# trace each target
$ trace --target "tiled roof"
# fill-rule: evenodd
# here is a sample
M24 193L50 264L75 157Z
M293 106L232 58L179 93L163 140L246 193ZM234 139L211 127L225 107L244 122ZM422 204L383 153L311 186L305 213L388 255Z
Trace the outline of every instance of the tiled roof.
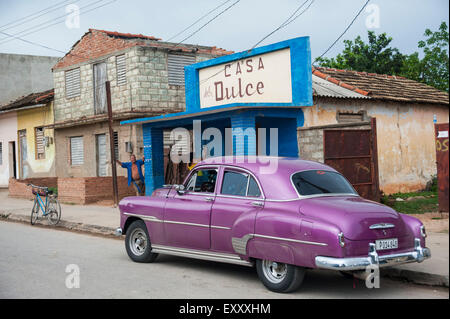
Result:
M441 91L428 85L398 76L384 75L380 74L328 68L318 67L313 68L313 74L338 85L368 96L374 99L386 100L402 102L417 103L440 104L449 104L449 96L447 92Z
M137 46L151 47L164 50L185 52L201 54L210 54L216 56L221 56L230 54L235 52L212 46L203 46L197 45L172 43L160 41L161 39L151 36L146 36L141 34L119 33L121 32L92 29L89 29L71 48L56 64L53 69L65 68L73 65L101 57L114 52Z
M121 32L93 29L92 28L88 30L90 31L88 32L96 31L105 33L110 36L119 37L117 38L138 39L142 39L153 40L158 41L162 39L151 36L147 36L140 34L120 33Z
M13 101L8 104L0 106L0 112L18 109L25 107L30 106L41 104L46 104L54 99L54 91L55 90L51 89L46 91L36 93L32 93L28 95L19 98Z
M312 83L313 95L317 97L345 98L356 98L360 99L362 98L367 99L371 98L366 94L362 94L350 89L327 80L313 73L312 78Z

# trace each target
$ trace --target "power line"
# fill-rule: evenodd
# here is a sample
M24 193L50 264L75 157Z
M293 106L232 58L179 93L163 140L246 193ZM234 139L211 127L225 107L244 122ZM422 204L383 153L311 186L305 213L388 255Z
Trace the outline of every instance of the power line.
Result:
M53 5L52 5L48 7L37 12L33 13L21 18L19 18L1 26L0 25L0 29L6 30L13 27L9 27L6 29L2 29L6 26L8 26L10 25L28 18L40 13L48 10L54 8L52 7L58 6L63 3L65 3L72 0L65 0ZM50 10L49 12L51 12Z
M173 36L166 40L167 42L175 38L184 32L189 29L200 21L211 13L215 11L219 8L223 6L227 3L231 1L232 0L227 0L214 8L198 19L190 25Z
M314 3L315 0L312 0L310 4L308 5L306 9L301 12L301 13L294 17L294 16L309 0L307 0L301 4L279 27L275 29L271 32L265 36L253 46L250 50L254 49L254 48L262 42L273 34L286 26L294 21L300 16L307 10L308 10L310 6Z
M249 55L252 50L259 44L271 35L273 34L282 28L288 25L294 21L310 8L309 7L313 4L315 0L312 0L310 4L300 13L296 16L294 18L294 16L309 0L307 0L301 4L279 27L274 30L264 37L253 46L250 49L246 50L246 52L241 59L244 58ZM220 70L207 78L203 80L202 80L200 84L202 84L208 81L212 78L218 75L223 72L224 72L224 70ZM236 61L235 61L230 64L236 63Z
M317 57L313 63L313 65L316 63L314 62L321 58L337 43L347 31L353 24L358 17L365 8L369 2L371 0L367 0L363 6L356 15L351 22L346 28L342 34L327 48L324 53L322 53L318 58Z
M65 18L72 13L67 13L63 15L46 21L37 25L30 27L19 32L14 34L14 36L26 36L28 35L50 27L60 23L65 22ZM110 1L98 6L86 11L81 11L81 9L84 9L93 5L101 2L105 0L98 0L96 1L91 3L87 5L80 8L80 15L84 14L107 5L113 2L117 1L118 0L114 0ZM0 42L0 45L14 40L12 39L1 39L5 41ZM50 24L49 24L41 28L37 29L38 27L46 24L53 21L57 22ZM62 17L62 21L55 21L57 20L61 19ZM26 31L28 31L31 30L33 31L26 33Z
M190 38L197 33L206 26L217 18L224 13L241 1L242 0L238 0L226 8L222 11L207 22L204 24L190 35L182 40L179 44L183 43L185 41Z

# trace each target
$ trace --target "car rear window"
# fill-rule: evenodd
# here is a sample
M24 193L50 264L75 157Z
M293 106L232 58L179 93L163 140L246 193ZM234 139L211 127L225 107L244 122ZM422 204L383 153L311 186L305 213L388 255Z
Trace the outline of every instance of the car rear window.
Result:
M312 170L310 171L306 171L295 173L292 177L292 181L299 194L304 196L308 195L327 194L356 194L356 193L351 184L340 174L335 172L319 170Z

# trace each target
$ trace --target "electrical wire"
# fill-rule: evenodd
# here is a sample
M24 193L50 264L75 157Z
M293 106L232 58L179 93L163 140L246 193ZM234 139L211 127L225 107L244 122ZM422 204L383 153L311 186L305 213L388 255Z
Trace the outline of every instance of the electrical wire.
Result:
M316 61L324 56L342 37L348 30L353 24L358 17L365 8L369 2L371 0L367 0L363 6L356 15L351 22L345 29L339 37L326 49L324 53L322 53L318 58L317 57L313 63L314 67Z
M63 15L46 21L37 25L32 26L17 33L13 34L15 36L21 36L21 37L29 35L58 24L65 22L66 17L73 13L67 13ZM80 8L80 15L85 14L92 11L105 6L116 1L118 0L114 0L110 1L98 6L86 11L81 11L81 10L91 6L98 3L105 1L103 0L98 0L96 1L91 3ZM0 44L0 45L15 40L13 39L1 39L0 41L3 40ZM61 21L57 21L54 23L50 24L38 29L35 29L41 26L59 19L63 19ZM30 31L31 30L33 31L26 33L26 31Z
M200 21L207 16L218 9L223 6L227 3L231 1L232 0L228 0L217 6L198 19L187 27L171 37L166 40L167 42L170 41L187 30L189 29Z

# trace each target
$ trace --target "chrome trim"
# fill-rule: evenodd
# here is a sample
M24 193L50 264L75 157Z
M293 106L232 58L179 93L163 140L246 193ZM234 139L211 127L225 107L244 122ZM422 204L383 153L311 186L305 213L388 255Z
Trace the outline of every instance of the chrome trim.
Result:
M283 241L294 242L304 244L314 245L323 246L328 246L328 244L326 243L315 242L299 240L295 239L278 237L264 235L258 234L254 234L254 237L270 239L278 240Z
M121 236L123 233L122 228L118 227L114 232L114 235L117 236Z
M424 225L423 224L420 228L420 232L422 237L425 238L427 237L426 230Z
M231 230L231 229L230 227L220 226L211 226L212 229L220 229L227 230Z
M338 235L338 239L340 247L345 247L344 235L343 232L340 232Z
M145 215L130 213L124 212L123 214L128 216L137 217L147 221L156 222L162 222L164 221L154 216Z
M137 217L142 219L146 221L163 223L184 225L202 227L209 228L209 227L213 228L226 229L231 229L226 227L221 226L217 226L211 225L193 223L185 222L162 220L154 216L143 215L124 212L123 214L129 216Z
M246 255L247 254L247 250L246 249L248 241L252 238L253 238L254 234L247 234L240 238L236 237L232 237L231 242L232 240L232 246L235 252L242 255Z
M319 268L344 271L351 270L360 270L365 268L370 265L375 265L382 267L391 266L414 262L420 262L431 257L431 252L429 248L422 248L420 242L420 238L414 238L414 250L406 252L386 255L378 255L375 244L370 242L369 247L369 251L367 257L356 257L338 258L322 256L315 256L315 265Z
M379 224L374 224L369 227L369 229L381 229L394 228L395 226L394 224L386 223L377 223Z
M209 225L201 224L185 222L172 221L164 220L163 223L174 224L184 225L193 226L209 228L211 226Z
M253 267L253 263L242 259L237 255L224 253L220 253L208 251L190 249L159 245L152 244L152 253L158 253L186 257L205 260L222 262L241 265Z

